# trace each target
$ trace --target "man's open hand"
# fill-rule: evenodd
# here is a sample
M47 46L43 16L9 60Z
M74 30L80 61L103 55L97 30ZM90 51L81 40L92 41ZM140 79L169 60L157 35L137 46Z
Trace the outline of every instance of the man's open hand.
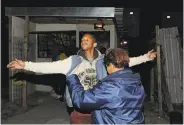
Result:
M152 51L148 51L147 55L150 60L152 60L156 58L157 52L154 51L154 49L150 50Z
M20 70L24 69L25 65L23 61L21 60L14 59L16 60L11 62L7 65L7 68L12 69L16 69Z

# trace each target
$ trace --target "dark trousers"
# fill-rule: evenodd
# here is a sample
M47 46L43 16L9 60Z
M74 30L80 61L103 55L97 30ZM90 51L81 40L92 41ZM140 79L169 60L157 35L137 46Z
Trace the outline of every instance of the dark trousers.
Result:
M74 110L74 108L72 107L67 106L67 111L70 116L71 114Z
M62 74L48 74L40 75L36 75L32 73L28 73L21 72L17 73L13 76L10 78L15 80L17 81L21 80L25 80L33 84L37 84L51 86L54 90L56 94L61 95L64 97L65 90L66 86L66 76Z
M63 79L60 83L58 82L50 84L50 85L54 90L57 95L62 95L62 99L64 97L66 85L66 78L63 78Z

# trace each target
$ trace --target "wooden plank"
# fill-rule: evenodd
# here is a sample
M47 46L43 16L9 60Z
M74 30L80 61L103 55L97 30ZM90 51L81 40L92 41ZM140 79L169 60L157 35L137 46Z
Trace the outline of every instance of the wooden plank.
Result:
M162 88L166 103L167 104L168 112L172 112L174 109L172 103L171 98L168 87L166 82L165 75L164 71L162 69Z
M158 91L159 105L159 115L162 116L163 116L163 112L162 103L163 102L162 99L163 101L162 97L162 93L161 78L161 64L160 49L160 40L159 31L159 27L157 24L156 29L156 37L157 51L157 72L158 80L157 78L158 86Z
M171 97L168 86L166 79L164 68L165 62L166 64L165 60L165 56L163 52L163 47L162 49L163 45L161 48L161 59L162 57L161 63L161 67L162 75L161 73L162 77L162 91L164 96L164 100L167 106L168 110L168 112L172 112L174 110L172 102ZM161 37L163 37L162 35Z

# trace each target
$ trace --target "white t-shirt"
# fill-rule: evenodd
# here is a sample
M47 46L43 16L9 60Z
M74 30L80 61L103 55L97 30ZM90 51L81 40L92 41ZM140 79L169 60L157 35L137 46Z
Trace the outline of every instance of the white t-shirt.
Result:
M96 73L96 60L91 61L93 60L91 59L90 61L84 60L83 60L81 64L75 68L72 72L72 74L76 74L78 77L81 83L84 88L84 90L89 90L87 89L93 88L94 84L95 86L97 82Z

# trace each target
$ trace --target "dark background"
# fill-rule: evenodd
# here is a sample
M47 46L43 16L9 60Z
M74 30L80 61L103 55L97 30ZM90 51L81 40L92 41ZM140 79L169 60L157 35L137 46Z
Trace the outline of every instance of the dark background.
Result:
M129 51L130 56L137 56L141 55L145 53L150 49L148 46L148 41L152 39L154 35L153 34L153 33L155 29L155 25L159 25L161 27L167 27L178 26L180 34L182 41L183 41L183 5L182 0L168 1L165 0L161 1L150 1L146 2L132 1L130 0L129 3L122 3L122 1L110 3L101 1L102 3L98 1L86 1L84 2L76 1L76 3L73 1L68 1L68 0L63 3L63 1L50 1L49 3L45 1L39 1L41 2L28 0L30 1L23 0L4 0L2 1L1 16L1 26L2 30L1 35L2 40L1 41L1 57L2 55L1 68L2 71L1 76L2 80L1 84L2 88L7 88L8 86L8 70L6 67L9 61L8 44L8 30L7 28L8 20L5 16L4 6L37 6L82 6L82 4L86 6L94 6L98 5L99 7L108 6L114 6L125 7L125 9L130 7L132 8L137 7L135 8L140 8L140 30L139 28L140 34L138 37L129 37L129 41L130 41L128 45ZM148 63L139 65L139 66L134 67L135 72L140 72L145 89L148 94L149 94L149 85L150 81L149 77L149 69L151 68L152 64L151 62ZM173 13L173 18L169 21L164 18L163 16L165 12L169 13L169 14ZM182 43L183 46L183 42Z

